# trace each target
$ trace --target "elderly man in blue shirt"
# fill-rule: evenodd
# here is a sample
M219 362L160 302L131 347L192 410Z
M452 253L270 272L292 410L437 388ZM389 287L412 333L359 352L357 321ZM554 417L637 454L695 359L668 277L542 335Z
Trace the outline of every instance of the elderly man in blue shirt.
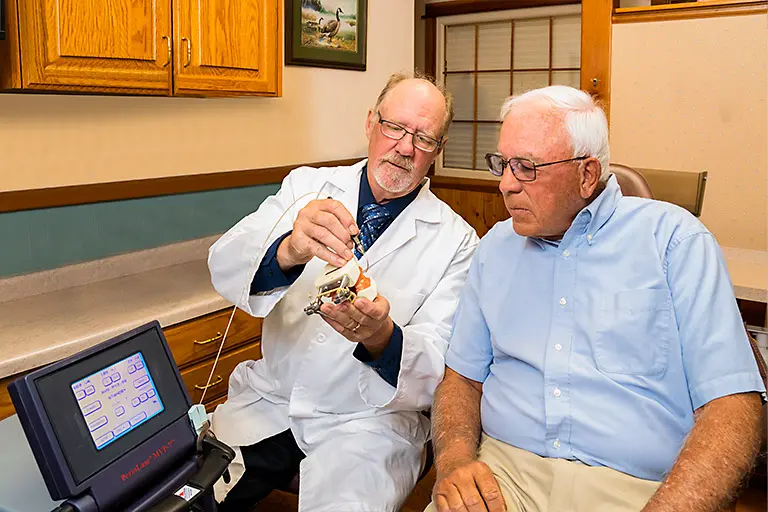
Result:
M605 115L588 94L565 86L552 86L509 98L503 107L498 153L485 156L492 173L501 177L500 189L512 220L499 223L480 241L454 320L445 378L437 390L432 413L438 477L429 510L449 511L714 511L731 502L754 462L760 440L761 378L741 320L724 260L715 238L693 215L671 204L622 195L615 177L609 174L608 128Z

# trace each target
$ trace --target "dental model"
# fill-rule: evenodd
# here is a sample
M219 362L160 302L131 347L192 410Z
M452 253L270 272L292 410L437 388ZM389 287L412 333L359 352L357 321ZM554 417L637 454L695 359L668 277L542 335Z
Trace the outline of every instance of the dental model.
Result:
M377 287L372 278L365 276L357 258L353 257L341 268L326 263L323 273L315 279L316 295L304 310L307 315L319 314L322 304L331 302L338 305L346 301L352 302L359 296L373 301L377 295Z

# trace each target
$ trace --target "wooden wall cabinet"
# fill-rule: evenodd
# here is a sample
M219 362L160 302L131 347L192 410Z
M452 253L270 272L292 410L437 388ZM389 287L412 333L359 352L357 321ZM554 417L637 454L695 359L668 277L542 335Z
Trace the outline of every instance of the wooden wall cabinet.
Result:
M138 94L198 96L245 95L277 96L281 95L281 0L100 0L95 2L78 0L8 0L6 8L8 23L6 41L0 41L0 87L14 90L104 92Z

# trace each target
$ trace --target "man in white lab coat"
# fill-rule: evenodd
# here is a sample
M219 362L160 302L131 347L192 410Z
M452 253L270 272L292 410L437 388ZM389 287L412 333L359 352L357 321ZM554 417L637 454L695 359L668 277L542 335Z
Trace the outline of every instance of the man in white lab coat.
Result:
M435 388L443 376L444 359L457 300L479 238L473 229L430 191L427 170L442 149L453 113L451 98L428 80L393 74L367 118L368 158L352 166L318 169L301 167L287 175L278 192L221 237L211 249L208 260L214 286L222 295L253 316L264 317L261 360L241 362L230 377L228 400L213 413L213 430L222 441L238 448L230 483L218 482L215 490L223 512L248 509L275 488L283 486L300 473L300 511L396 511L415 485L430 424L421 412L429 408ZM339 266L353 257L353 249L380 293L373 301L358 297L353 303L323 305L320 315L306 316L304 309L314 292L314 281L327 262ZM353 244L355 234L362 240L363 251Z

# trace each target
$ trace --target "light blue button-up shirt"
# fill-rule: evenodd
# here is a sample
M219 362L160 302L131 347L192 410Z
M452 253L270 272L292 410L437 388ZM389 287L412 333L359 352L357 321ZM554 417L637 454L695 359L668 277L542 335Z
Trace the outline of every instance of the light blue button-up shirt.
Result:
M559 243L518 236L509 221L500 222L483 238L474 257L454 321L454 328L446 360L448 366L469 379L483 383L481 410L483 432L494 438L541 456L577 460L592 466L606 466L640 478L659 481L671 468L693 423L693 410L718 397L740 392L765 391L741 320L722 253L712 234L692 214L671 204L622 195L615 178L611 177L603 193L579 213Z

